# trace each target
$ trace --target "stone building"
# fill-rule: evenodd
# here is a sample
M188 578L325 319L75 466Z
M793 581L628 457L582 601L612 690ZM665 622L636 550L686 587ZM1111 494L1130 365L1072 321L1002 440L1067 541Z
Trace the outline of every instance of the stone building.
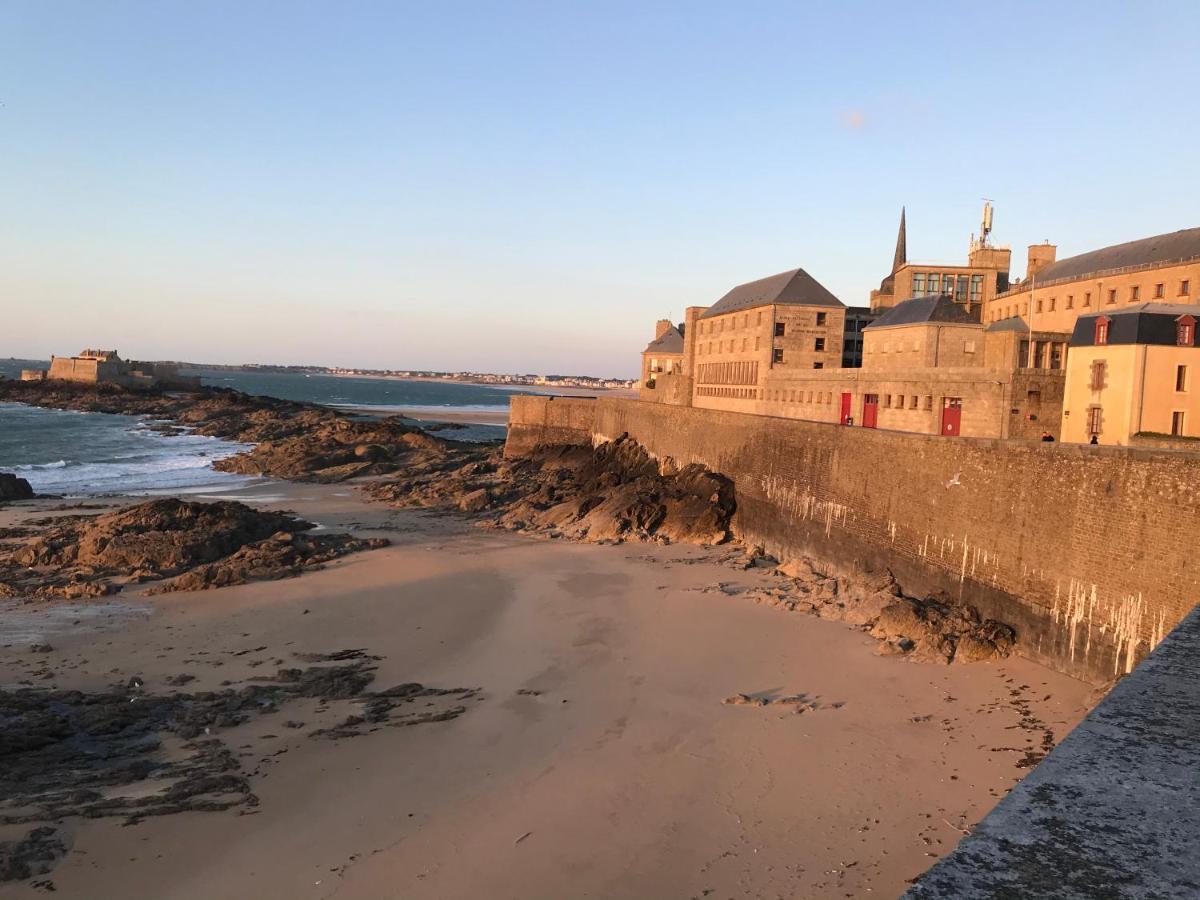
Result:
M989 240L992 224L992 209L989 203L984 210L983 222L979 238L971 237L966 265L943 263L916 263L908 262L905 211L902 210L892 270L881 282L880 287L870 292L870 308L877 311L885 310L909 298L945 294L951 296L961 305L975 307L985 305L998 295L1009 289L1011 249L993 246Z
M1192 228L1103 248L1061 260L1056 260L1057 246L1048 243L1029 246L1026 278L985 303L984 322L993 322L1015 315L1026 317L1036 330L1072 334L1078 317L1100 312L1108 313L1140 303L1193 304L1200 300L1200 228Z
M773 415L847 425L941 435L1004 438L1037 438L1045 429L1057 435L1063 388L1064 371L1023 367L1022 353L1030 334L1017 320L986 328L977 320L978 309L963 308L949 296L913 298L891 308L865 329L862 368L802 373L797 371L769 382L762 411Z
M684 324L675 325L667 319L657 321L655 337L646 347L642 355L642 372L639 387L639 398L644 400L687 405L684 401L690 398L690 383L684 373Z
M771 383L799 372L841 368L845 305L804 270L798 268L733 288L710 308L692 307L687 310L684 372L692 377L692 406L748 412L768 412L764 402Z
M654 377L655 388L642 390L644 400L875 428L952 436L1035 439L1046 433L1065 440L1128 443L1140 433L1159 433L1180 440L1200 435L1200 410L1192 406L1190 353L1194 346L1175 343L1172 328L1192 328L1190 304L1200 283L1200 229L1190 229L1057 260L1054 244L1030 245L1025 280L1009 285L1010 250L990 245L991 205L986 205L979 239L972 237L967 266L909 263L903 210L891 273L871 295L871 310L849 310L801 268L736 287L711 307L691 307L676 338L668 321L643 356L643 383ZM1099 322L1113 328L1113 347L1087 341ZM1093 380L1100 362L1107 380Z
M1095 434L1098 443L1126 445L1140 435L1179 438L1200 438L1200 352L1197 348L1196 328L1200 315L1200 305L1143 303L1128 307L1082 314L1075 322L1067 364L1062 429L1063 440L1086 443Z
M58 380L103 385L113 385L136 390L158 389L181 390L192 390L200 387L200 378L193 376L181 376L177 366L171 363L149 363L122 360L116 350L98 350L88 349L73 357L52 357L49 370L26 370L22 372L22 380Z

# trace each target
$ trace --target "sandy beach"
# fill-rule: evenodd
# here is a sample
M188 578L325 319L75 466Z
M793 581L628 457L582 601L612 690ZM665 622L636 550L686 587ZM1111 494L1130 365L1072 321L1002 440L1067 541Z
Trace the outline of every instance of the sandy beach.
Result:
M295 512L329 528L393 540L393 546L350 556L301 578L148 598L139 588L85 603L0 607L0 682L96 691L138 676L148 691L170 692L166 678L188 674L194 691L239 683L303 655L359 647L378 657L377 682L479 689L456 718L333 740L311 738L311 730L345 713L337 704L304 700L216 735L236 752L260 803L252 809L181 813L124 825L120 818L65 821L72 849L45 879L63 897L185 898L568 897L893 897L942 855L1029 770L1017 765L1028 749L1066 734L1094 699L1089 686L1016 658L997 664L935 665L876 655L877 641L843 624L757 605L738 592L779 576L720 562L726 551L689 546L578 544L475 528L454 517L367 505L353 487L266 482L237 492L236 500ZM0 526L18 524L54 502L37 500L0 509ZM0 886L2 897L42 896L45 889L24 881ZM722 703L739 695L768 703ZM5 826L0 841L23 830Z

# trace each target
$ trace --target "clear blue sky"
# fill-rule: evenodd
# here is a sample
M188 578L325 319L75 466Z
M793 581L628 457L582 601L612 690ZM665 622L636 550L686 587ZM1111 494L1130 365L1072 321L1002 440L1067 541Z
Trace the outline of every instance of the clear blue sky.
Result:
M1014 246L1014 275L1023 273L1025 244L1049 238L1064 255L1200 223L1200 70L1196 54L1200 3L661 3L269 2L0 0L0 355L40 356L111 344L136 357L632 375L656 318L713 301L736 283L802 265L848 304L863 304L890 264L899 208L908 205L910 258L961 261L984 196L996 201L995 239Z

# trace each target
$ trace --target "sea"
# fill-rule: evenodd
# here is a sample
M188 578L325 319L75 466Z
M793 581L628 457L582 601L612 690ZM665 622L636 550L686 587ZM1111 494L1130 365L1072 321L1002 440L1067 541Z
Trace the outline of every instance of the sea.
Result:
M153 430L154 422L135 417L34 408L18 404L0 403L0 470L26 478L37 493L76 497L122 494L144 495L217 492L242 486L252 479L214 470L211 462L247 448L243 445L195 434L165 435ZM449 382L263 372L193 370L206 385L232 388L248 393L340 407L362 415L387 415L410 409L428 423L450 412L468 424L439 433L457 440L484 441L504 438L505 427L488 423L488 419L507 411L509 397L528 390ZM17 378L21 369L47 366L45 361L0 359L0 377Z

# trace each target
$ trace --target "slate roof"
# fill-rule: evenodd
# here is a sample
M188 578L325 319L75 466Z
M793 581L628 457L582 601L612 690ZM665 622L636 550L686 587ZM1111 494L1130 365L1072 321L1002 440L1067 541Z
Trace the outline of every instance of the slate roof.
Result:
M771 304L784 304L843 308L844 304L803 269L799 268L738 286L732 289L700 317L707 318L754 307Z
M1176 329L1177 319L1187 314L1200 321L1200 305L1143 303L1125 307L1108 312L1100 311L1080 316L1076 321L1074 331L1069 342L1070 346L1091 346L1095 344L1096 319L1104 315L1110 320L1107 344L1144 344L1175 345L1177 340Z
M870 324L863 330L926 323L969 324L980 324L979 309L970 312L947 295L932 295L906 300L894 306Z
M683 336L680 328L673 326L662 335L649 343L643 352L649 353L672 354L682 354L684 350Z
M1030 328L1027 322L1020 316L1010 316L1010 317L1000 320L988 326L986 330L990 332L1006 332L1011 331L1024 333L1029 332Z
M1170 233L1119 244L1060 260L1048 266L1036 275L1038 284L1054 280L1082 278L1106 270L1159 263L1200 256L1200 228L1191 228Z

